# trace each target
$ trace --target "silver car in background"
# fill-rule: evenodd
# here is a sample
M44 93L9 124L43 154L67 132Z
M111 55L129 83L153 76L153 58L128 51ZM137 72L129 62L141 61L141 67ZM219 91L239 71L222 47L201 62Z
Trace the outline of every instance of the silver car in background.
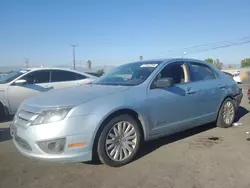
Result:
M242 93L236 82L213 66L202 61L191 59L164 59L136 62L123 65L96 80L92 84L50 92L31 98L23 102L19 108L10 127L15 146L21 153L29 157L58 162L67 162L90 161L96 154L103 164L115 167L127 164L134 159L143 141L147 141L215 121L218 127L230 127L234 120L236 112L242 98Z
M7 115L11 115L15 114L20 104L26 99L32 96L34 96L43 92L75 86L79 85L86 84L94 80L96 77L91 75L71 70L58 68L27 68L17 71L15 71L7 75L0 78L0 117Z

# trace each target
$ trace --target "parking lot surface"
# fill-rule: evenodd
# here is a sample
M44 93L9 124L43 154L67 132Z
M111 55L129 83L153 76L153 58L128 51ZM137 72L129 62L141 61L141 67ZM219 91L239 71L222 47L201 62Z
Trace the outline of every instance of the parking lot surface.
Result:
M135 161L123 167L117 168L113 168L98 164L75 163L67 164L55 164L27 158L21 155L15 148L9 135L9 122L4 122L0 123L0 188L53 188L73 188L81 187L88 188L94 187L99 188L110 188L135 187L156 188L160 187L171 188L250 188L250 135L245 134L250 130L250 120L249 105L246 97L244 97L236 120L244 124L226 129L218 128L212 124L206 125L187 131L153 141L145 143L138 157ZM248 86L242 84L244 95Z

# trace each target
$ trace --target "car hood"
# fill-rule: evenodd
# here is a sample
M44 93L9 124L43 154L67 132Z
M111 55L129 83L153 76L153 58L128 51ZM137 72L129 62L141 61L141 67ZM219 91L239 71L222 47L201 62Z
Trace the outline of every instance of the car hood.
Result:
M86 102L115 93L124 91L130 88L130 86L113 86L101 85L97 85L87 84L89 85L85 85L71 88L67 88L59 90L52 91L44 93L28 99L22 104L25 105L40 108L54 108L58 107L75 106L82 103Z

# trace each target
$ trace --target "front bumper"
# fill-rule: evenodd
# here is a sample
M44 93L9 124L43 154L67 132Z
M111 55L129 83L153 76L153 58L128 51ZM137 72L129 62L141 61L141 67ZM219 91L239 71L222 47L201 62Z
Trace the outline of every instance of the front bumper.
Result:
M57 162L79 162L88 161L92 160L92 156L93 136L95 132L94 126L91 127L83 125L88 122L89 116L78 116L74 117L67 118L61 121L46 124L31 126L26 127L28 128L21 127L17 124L12 123L10 126L10 131L13 138L14 144L19 151L24 155L28 157L40 159L48 161ZM38 144L38 142L45 141L54 140L52 139L66 138L64 149L61 153L53 154L47 152L42 149ZM87 144L81 146L71 147L72 143L83 143L83 142Z

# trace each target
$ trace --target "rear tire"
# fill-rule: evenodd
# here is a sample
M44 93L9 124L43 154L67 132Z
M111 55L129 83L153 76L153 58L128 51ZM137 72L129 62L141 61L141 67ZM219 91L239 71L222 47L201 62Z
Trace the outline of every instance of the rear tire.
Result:
M3 121L6 117L4 107L2 103L0 103L0 121Z
M112 167L117 167L125 165L132 161L138 152L141 144L142 139L142 135L141 130L138 123L134 118L129 115L121 115L114 118L106 124L101 133L98 142L97 149L98 157L102 163Z
M0 101L0 121L3 121L6 116L4 106Z
M219 111L216 124L217 127L226 128L231 127L234 122L234 121L236 114L236 109L234 101L230 98L226 98L222 104Z

